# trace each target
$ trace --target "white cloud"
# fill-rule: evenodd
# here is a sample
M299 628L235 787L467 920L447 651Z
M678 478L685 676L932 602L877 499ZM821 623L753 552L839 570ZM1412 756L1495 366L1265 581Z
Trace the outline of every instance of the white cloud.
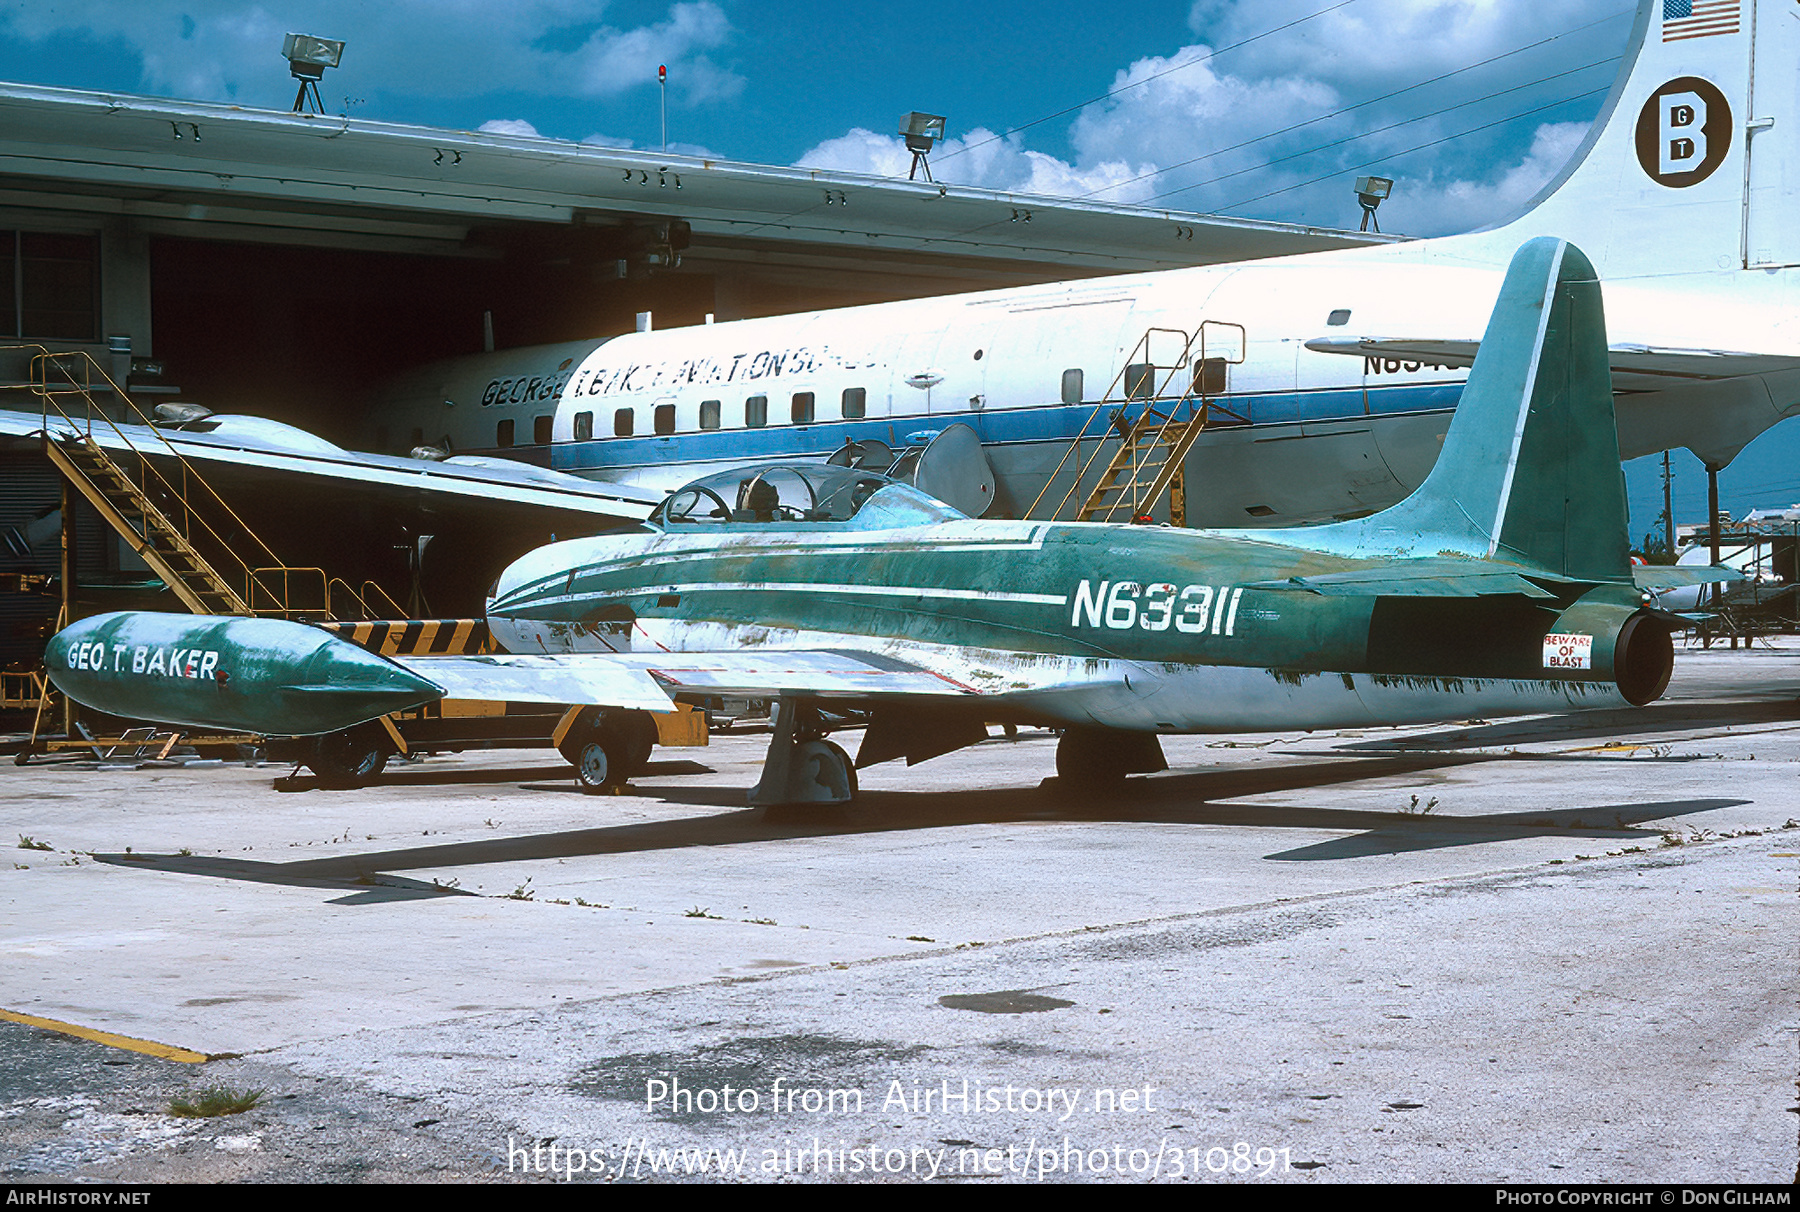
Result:
M355 0L132 0L61 0L55 5L26 5L0 10L0 26L29 41L67 32L122 43L141 56L144 88L184 97L286 107L294 92L279 55L282 34L293 31L345 39L344 61L327 75L326 91L365 95L381 92L418 97L464 97L500 91L557 97L609 98L656 81L657 65L668 64L671 99L684 106L734 97L745 81L710 56L728 45L734 32L723 10L712 0L681 0L660 21L625 29L604 22L607 0L387 0L377 5Z
M1021 135L999 136L979 126L963 137L944 140L931 154L932 173L937 180L1014 192L1058 196L1082 196L1111 188L1152 169L1149 164L1131 165L1121 161L1103 161L1082 169L1047 154L1024 148ZM798 159L796 166L904 178L911 172L912 156L901 138L857 128L817 145ZM1109 200L1134 201L1130 191L1123 196L1107 194ZM1139 187L1136 194L1148 194L1148 187Z
M531 137L539 137L539 132L530 122L520 119L494 119L481 124L477 129L481 132Z
M1448 231L1468 230L1509 218L1524 208L1544 185L1566 164L1590 129L1588 123L1545 124L1536 129L1530 149L1522 160L1498 166L1498 172L1482 180L1453 180L1440 184L1430 179L1408 181L1407 194L1400 197L1403 203L1433 217L1433 226Z
M982 128L945 143L931 161L939 180L1350 227L1361 218L1349 185L1354 176L1372 172L1397 178L1396 197L1382 209L1383 225L1413 234L1438 234L1493 223L1520 208L1562 165L1588 124L1556 120L1559 111L1530 112L1608 84L1628 24L1621 18L1579 29L1621 11L1617 0L1573 0L1558 6L1501 5L1497 0L1365 0L1269 34L1318 10L1317 0L1199 0L1189 23L1206 41L1138 59L1116 73L1108 99L1085 106L1066 129L1073 154L1064 159L1030 149L1019 134L996 140ZM858 129L815 146L799 163L904 177L910 160L898 139Z
M658 66L673 64L669 84L692 101L733 97L743 89L743 79L718 67L698 51L723 45L731 29L724 13L709 0L675 4L665 22L628 31L598 29L576 53L570 66L582 93L594 96L607 96L637 85L656 82Z

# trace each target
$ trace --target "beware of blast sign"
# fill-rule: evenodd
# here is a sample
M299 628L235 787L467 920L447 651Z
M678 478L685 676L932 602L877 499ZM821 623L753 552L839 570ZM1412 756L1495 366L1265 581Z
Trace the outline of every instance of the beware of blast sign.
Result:
M1546 669L1591 669L1592 636L1579 634L1547 634L1543 642L1543 664Z

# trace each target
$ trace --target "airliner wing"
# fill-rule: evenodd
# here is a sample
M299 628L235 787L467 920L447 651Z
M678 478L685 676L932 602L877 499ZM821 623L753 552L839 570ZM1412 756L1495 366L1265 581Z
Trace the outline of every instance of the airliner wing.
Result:
M404 500L410 504L492 508L495 504L592 516L601 524L641 521L660 500L661 495L610 483L591 481L520 462L506 467L507 460L487 459L476 465L438 462L344 450L318 439L299 447L133 424L81 426L99 445L113 452L141 451L154 458L179 456L195 464L206 478L222 488L238 481L253 491L268 491L269 476L303 481L317 490L334 493L356 488L379 502ZM0 436L31 437L43 431L44 421L40 414L0 410ZM52 432L73 428L67 422L51 419Z
M1479 340L1403 339L1343 337L1324 337L1305 341L1306 348L1316 352L1418 363L1428 365L1466 368L1472 365L1479 346Z
M1651 389L1672 379L1717 380L1800 368L1800 357L1724 350L1665 347L1622 343L1609 346L1609 357L1617 388L1631 390ZM1358 337L1325 337L1306 341L1306 347L1316 352L1365 357L1432 366L1467 367L1473 364L1480 342L1472 339L1407 339Z

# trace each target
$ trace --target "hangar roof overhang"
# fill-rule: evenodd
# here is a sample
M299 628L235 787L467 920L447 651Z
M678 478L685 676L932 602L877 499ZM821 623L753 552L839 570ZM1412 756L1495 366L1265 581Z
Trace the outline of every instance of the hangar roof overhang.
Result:
M898 273L990 274L996 282L1161 269L1343 248L1395 239L1381 235L800 168L776 167L496 133L454 131L353 118L0 83L0 205L128 215L148 231L191 236L483 255L494 232L611 227L657 216L685 219L693 226L694 260L794 268L853 260L866 271L888 261Z

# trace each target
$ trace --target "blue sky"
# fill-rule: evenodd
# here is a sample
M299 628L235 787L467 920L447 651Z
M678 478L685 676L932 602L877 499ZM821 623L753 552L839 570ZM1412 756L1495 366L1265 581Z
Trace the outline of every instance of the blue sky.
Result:
M556 138L659 147L658 63L669 65L669 136L675 148L758 162L903 173L908 161L894 134L899 114L916 108L948 115L950 139L933 160L940 180L1338 225L1360 218L1342 177L1369 164L1402 182L1381 215L1388 229L1426 235L1464 229L1508 214L1562 163L1596 111L1629 28L1633 0L1570 0L1555 6L1504 5L1494 0L1138 0L1124 9L1058 0L1004 5L928 0L900 4L727 0L306 0L0 0L0 79L286 108L295 92L278 49L288 29L346 40L344 62L321 85L327 109L359 116L470 129L501 122Z
M900 113L917 108L949 116L949 138L932 159L939 180L1338 226L1353 226L1359 216L1345 177L1373 170L1399 182L1380 214L1384 229L1427 236L1480 227L1515 212L1572 153L1597 110L1629 31L1633 0L1568 0L1552 6L1490 0L1142 0L1114 9L1083 2L848 4L823 0L305 0L0 0L0 79L287 108L295 91L278 50L288 30L346 40L344 60L321 84L327 109L361 117L472 129L485 125L622 146L660 146L657 64L669 65L668 130L673 148L747 161L903 174L909 160L894 133ZM1780 427L1755 443L1722 476L1724 502L1733 511L1800 500L1800 473L1789 472L1796 443ZM1660 459L1629 466L1635 537L1661 513ZM1697 462L1683 452L1677 459L1677 518L1703 516L1706 482Z

